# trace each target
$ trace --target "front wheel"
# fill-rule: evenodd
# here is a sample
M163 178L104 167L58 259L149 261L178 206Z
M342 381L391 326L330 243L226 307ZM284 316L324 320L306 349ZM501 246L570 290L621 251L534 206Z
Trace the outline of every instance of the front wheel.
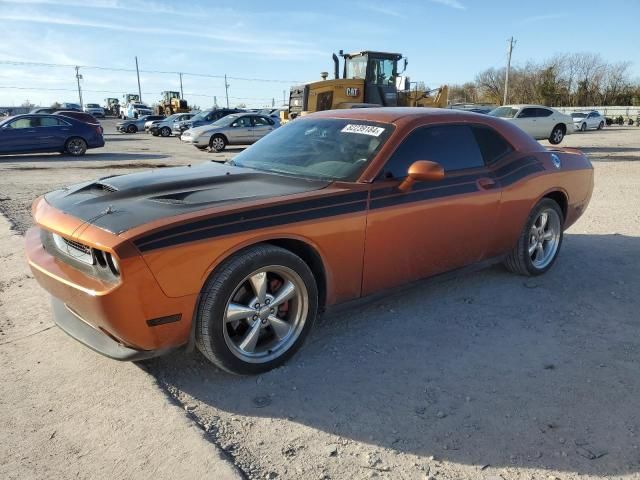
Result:
M163 127L160 131L160 135L163 137L169 137L171 134L171 129L168 127Z
M556 125L552 131L550 136L548 140L551 144L556 145L561 143L564 137L565 133L565 129L563 125Z
M598 126L598 130L602 130L604 127L604 123L605 122L601 121Z
M587 126L586 123L584 123L581 125L581 129L579 129L583 132L585 132L587 130Z
M531 276L543 274L552 266L556 259L562 243L564 218L561 208L553 199L545 198L538 203L532 211L518 240L517 244L505 260L505 266L511 271L522 275Z
M65 152L73 156L81 156L85 154L87 149L87 144L85 140L81 138L77 137L73 137L66 141L65 148Z
M133 124L130 124L126 129L127 132L130 133L136 133L138 130L137 126Z
M219 152L223 151L227 144L227 143L225 139L222 135L214 135L210 140L209 147L210 145L211 150L216 151L214 152Z
M282 364L300 348L314 323L318 308L318 290L313 274L305 262L290 251L271 245L263 244L249 248L225 261L209 278L202 290L196 316L196 345L209 360L222 369L235 374L256 374L270 370Z

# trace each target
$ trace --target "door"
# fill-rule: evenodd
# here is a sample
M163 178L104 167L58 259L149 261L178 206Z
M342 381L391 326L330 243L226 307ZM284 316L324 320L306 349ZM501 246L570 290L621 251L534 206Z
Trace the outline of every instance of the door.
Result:
M515 119L515 123L523 130L530 135L535 138L540 138L540 129L538 125L536 108L532 107L527 107L522 109Z
M536 109L536 122L537 134L539 138L549 138L551 134L553 127L558 123L559 119L556 118L553 111L549 109L540 107Z
M36 131L35 126L37 117L22 117L5 124L0 130L0 152L5 153L14 153L33 151L37 150Z
M253 143L253 136L251 116L247 115L238 118L232 123L227 131L227 136L229 140L229 143L246 145L247 144Z
M266 135L274 129L274 127L269 119L265 117L259 116L253 116L252 119L253 124L251 137L253 142L257 141Z
M599 125L599 114L595 112L591 112L587 117L587 124L588 128L594 129L598 127Z
M70 125L62 119L51 116L44 116L39 118L38 126L36 128L36 134L38 143L42 148L51 149L60 149L62 152L66 140L69 135L70 129Z
M500 201L501 191L490 167L485 164L483 153L492 151L482 143L482 131L468 125L443 125L431 127L419 127L406 138L387 161L379 180L373 185L367 222L363 282L363 295L450 270L481 260L491 248ZM409 192L400 192L397 187L406 176L409 166L417 160L430 160L439 163L445 170L445 178L439 181L416 183Z

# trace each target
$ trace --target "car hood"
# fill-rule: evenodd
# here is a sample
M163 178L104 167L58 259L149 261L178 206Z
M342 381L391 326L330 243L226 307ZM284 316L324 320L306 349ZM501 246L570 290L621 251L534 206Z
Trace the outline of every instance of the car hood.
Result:
M118 234L152 221L221 205L228 205L230 211L245 202L290 195L326 188L330 182L319 180L312 180L283 176L245 168L236 167L210 162L195 166L165 168L119 176L105 177L95 181L87 182L51 192L45 195L45 200L54 207L68 214L113 233Z
M197 127L193 127L188 130L192 135L193 136L198 136L207 132L213 131L215 130L219 130L225 127L213 126L209 124Z

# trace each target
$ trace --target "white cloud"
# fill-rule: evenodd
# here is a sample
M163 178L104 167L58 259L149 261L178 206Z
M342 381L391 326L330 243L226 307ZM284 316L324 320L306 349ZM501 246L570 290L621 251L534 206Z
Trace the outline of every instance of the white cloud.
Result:
M73 7L87 9L107 9L138 12L142 12L150 14L167 14L185 16L199 16L203 14L203 11L194 11L193 8L189 9L181 8L174 8L166 4L147 0L131 0L127 1L117 0L93 0L90 2L79 0L0 0L0 3L11 3L21 5L45 5L65 7Z
M431 0L432 2L437 3L456 9L462 10L466 10L466 6L463 5L460 1L456 0Z

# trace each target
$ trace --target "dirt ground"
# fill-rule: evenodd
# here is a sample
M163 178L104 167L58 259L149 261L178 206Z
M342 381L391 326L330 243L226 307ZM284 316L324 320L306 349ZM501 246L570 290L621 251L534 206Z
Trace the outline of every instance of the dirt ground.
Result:
M104 360L54 329L40 331L52 324L43 293L28 275L22 255L0 253L0 370L0 425L4 440L0 449L0 477L9 472L16 478L42 477L37 469L61 453L55 445L56 435L74 435L76 444L93 441L95 429L108 424L102 443L111 446L107 462L116 462L122 472L127 465L153 465L163 450L186 444L182 424L169 423L173 441L138 449L141 426L120 435L117 425L132 422L140 415L140 402L121 401L160 387L167 405L174 399L191 422L195 422L213 444L209 452L215 457L217 445L245 477L260 479L386 478L391 479L640 479L640 228L640 127L612 127L603 131L571 135L561 145L580 148L591 157L596 171L595 192L584 217L567 231L559 259L551 271L535 280L514 276L498 266L445 281L428 282L392 296L323 317L304 348L287 365L259 377L234 377L216 370L199 354L177 353L135 366ZM226 158L236 153L208 154L179 143L176 139L107 134L107 148L90 153L83 161L69 161L61 156L0 157L0 209L16 232L2 231L15 239L29 224L29 204L37 195L66 184L115 173ZM97 468L101 456L90 453L91 465L84 458L84 450L68 448L54 471L62 478L104 471ZM36 361L72 368L81 364L72 380L61 376L64 385L53 385L50 377L24 369ZM47 404L64 405L65 416L57 417L57 429L47 421ZM155 478L165 478L172 462L165 460ZM88 409L84 396L89 394L95 408ZM163 435L166 429L149 431L151 437ZM38 437L37 449L24 440ZM63 431L46 440L53 430Z

